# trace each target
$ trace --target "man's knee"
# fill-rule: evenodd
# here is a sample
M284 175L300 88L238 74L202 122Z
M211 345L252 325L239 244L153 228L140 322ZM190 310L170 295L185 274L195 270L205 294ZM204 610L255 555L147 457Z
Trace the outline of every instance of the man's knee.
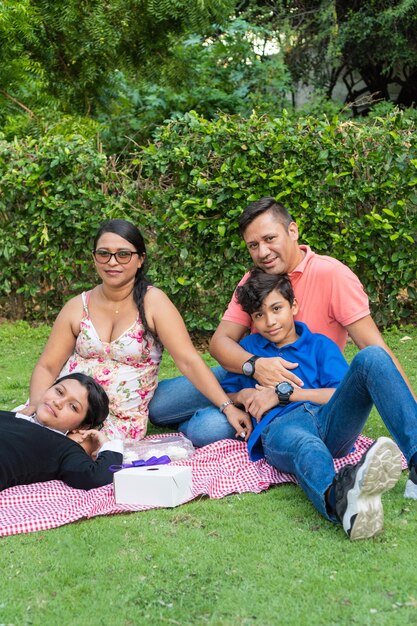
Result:
M387 353L385 349L379 346L367 346L358 352L353 359L352 364L354 363L363 367L368 370L377 367L385 367L388 365L392 365L393 363L391 356Z

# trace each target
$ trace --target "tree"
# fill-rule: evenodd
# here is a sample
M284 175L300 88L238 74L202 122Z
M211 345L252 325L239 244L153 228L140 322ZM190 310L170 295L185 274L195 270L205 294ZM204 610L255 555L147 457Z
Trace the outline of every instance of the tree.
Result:
M365 3L358 0L336 0L336 11L339 28L339 43L342 59L345 66L344 79L348 89L347 101L354 101L364 94L369 94L373 100L394 100L397 104L405 106L416 106L417 102L417 2L413 0L369 0ZM355 79L356 72L365 84L361 87Z
M190 30L201 32L213 21L226 19L233 7L233 0L201 0L197 3L192 0L91 0L87 1L71 0L23 0L19 3L7 0L0 5L0 36L2 44L0 54L0 69L6 68L10 58L17 58L17 64L29 74L35 68L44 76L46 92L60 101L63 111L79 114L89 114L93 113L105 88L111 85L115 70L128 68L132 75L139 77L152 73L162 64L169 53L173 37L177 37Z
M295 86L298 82L320 90L330 99L337 83L343 81L347 93L345 102L354 103L360 98L369 105L378 100L391 100L402 106L415 106L417 99L417 0L307 0L247 0L238 6L245 16L249 13L260 23L270 24L270 30L277 33L291 33L285 39L285 58ZM356 112L367 110L364 106Z

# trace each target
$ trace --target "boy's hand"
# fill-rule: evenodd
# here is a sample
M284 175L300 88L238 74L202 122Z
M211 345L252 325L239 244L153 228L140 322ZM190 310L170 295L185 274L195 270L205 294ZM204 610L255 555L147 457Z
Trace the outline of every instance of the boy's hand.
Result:
M297 386L301 387L305 384L298 376L289 371L298 367L298 363L293 363L279 357L266 357L262 358L258 358L255 363L255 372L254 377L258 382L261 385L265 387L275 387L280 382L285 381Z
M230 404L225 408L224 413L227 419L232 426L236 431L236 437L247 441L252 431L252 423L249 415L232 404Z
M263 387L260 385L256 385L256 388L250 403L247 408L248 412L259 422L262 418L264 414L274 407L278 405L279 401L274 388L270 387Z
M243 389L236 393L233 398L236 404L240 404L244 406L245 410L259 422L263 415L269 410L278 404L278 398L273 388L256 385L256 388L249 388Z
M97 454L102 445L110 440L108 438L103 432L93 429L87 430L75 430L71 432L68 436L75 441L80 444L87 453L96 461Z

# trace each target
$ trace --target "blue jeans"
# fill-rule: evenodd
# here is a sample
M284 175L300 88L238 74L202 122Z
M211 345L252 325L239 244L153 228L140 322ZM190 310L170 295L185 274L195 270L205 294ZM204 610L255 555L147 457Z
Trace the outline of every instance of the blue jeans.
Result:
M349 369L329 402L322 406L307 402L281 417L275 418L261 434L266 461L281 471L295 474L302 488L317 510L328 519L334 520L326 512L325 493L335 477L333 459L348 454L366 422L373 405L375 405L387 428L408 461L417 450L417 404L390 356L381 347L371 346L362 350L355 356Z
M234 438L236 434L235 430L229 423L226 417L201 393L195 387L187 378L181 376L175 378L161 381L149 405L149 418L152 424L159 426L175 426L179 425L178 430L191 440L194 445L200 447L224 438ZM220 384L227 372L221 367L216 367L211 369Z

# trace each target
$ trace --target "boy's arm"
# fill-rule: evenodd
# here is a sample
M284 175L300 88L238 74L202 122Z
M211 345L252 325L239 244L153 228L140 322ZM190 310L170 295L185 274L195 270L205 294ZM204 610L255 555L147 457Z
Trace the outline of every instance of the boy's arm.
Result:
M346 360L338 347L333 341L322 335L312 335L311 352L309 358L311 366L315 362L315 374L310 380L310 388L295 387L289 399L289 403L300 402L312 402L320 405L325 404L329 401L348 368ZM274 386L263 387L256 384L256 393L247 407L248 412L259 421L266 412L278 405L279 401ZM300 365L300 370L304 366Z
M257 385L256 389L252 390L254 393L245 407L248 412L259 422L265 413L278 405L279 401L274 387L262 387ZM336 389L334 388L307 389L295 387L293 392L290 397L289 402L304 402L309 401L318 404L325 404L329 401Z

